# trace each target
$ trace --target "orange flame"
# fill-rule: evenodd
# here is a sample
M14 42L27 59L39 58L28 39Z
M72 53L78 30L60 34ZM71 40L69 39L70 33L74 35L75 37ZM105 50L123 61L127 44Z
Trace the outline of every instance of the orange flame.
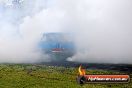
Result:
M83 76L86 74L85 69L82 69L82 66L80 65L78 70L80 75Z

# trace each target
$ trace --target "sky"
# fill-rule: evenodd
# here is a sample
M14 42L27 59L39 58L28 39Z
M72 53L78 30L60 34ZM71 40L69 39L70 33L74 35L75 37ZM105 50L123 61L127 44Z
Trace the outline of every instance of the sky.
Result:
M66 60L71 61L85 62L94 63L122 63L131 64L132 62L132 33L132 1L130 0L33 0L35 1L29 0L22 0L20 5L12 4L10 0L0 0L0 62L23 63L29 63L41 61L48 61L48 56L42 53L37 50L37 45L43 33L50 32L64 32L73 33L75 38L74 42L75 42L77 49L77 53L72 57L70 57Z

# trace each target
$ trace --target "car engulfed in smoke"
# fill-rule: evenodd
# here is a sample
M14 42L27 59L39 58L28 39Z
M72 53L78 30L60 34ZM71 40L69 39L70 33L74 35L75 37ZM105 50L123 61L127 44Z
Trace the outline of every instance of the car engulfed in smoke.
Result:
M39 47L42 53L43 52L44 54L48 54L50 57L51 61L67 61L65 60L69 57L72 57L75 53L75 46L73 41L72 36L71 34L63 33L46 33L44 34L43 35L43 36L39 44Z

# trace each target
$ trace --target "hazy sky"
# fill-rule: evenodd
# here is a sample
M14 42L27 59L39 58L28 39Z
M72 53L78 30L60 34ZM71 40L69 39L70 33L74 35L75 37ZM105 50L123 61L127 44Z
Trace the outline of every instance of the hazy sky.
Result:
M1 4L10 2L7 0L0 0L0 62L20 62L18 63L25 62L33 62L42 60L42 56L44 61L46 61L47 56L43 55L39 52L37 52L37 44L43 33L48 32L69 32L74 33L75 37L75 43L77 47L77 54L67 60L74 61L90 62L105 63L132 63L132 46L131 48L132 42L132 0L33 0L35 1L29 0L22 0L22 4L18 7L11 4Z

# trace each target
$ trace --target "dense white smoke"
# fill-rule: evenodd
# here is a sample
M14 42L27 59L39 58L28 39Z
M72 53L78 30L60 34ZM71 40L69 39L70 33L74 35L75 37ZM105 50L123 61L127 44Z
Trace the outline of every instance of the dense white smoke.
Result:
M77 29L73 30L77 32L77 41L76 43L78 48L80 52L77 52L77 54L71 58L69 58L69 60L86 62L103 63L132 63L132 50L131 46L132 42L132 34L131 36L132 30L131 32L132 24L132 19L131 15L132 15L131 2L130 0L124 1L126 0L96 0L88 1L88 0L83 2L81 1L71 6L76 6L72 13L72 10L71 13L73 15L72 19L74 20L73 23L76 24L76 28Z
M71 61L91 62L98 63L132 63L132 46L131 48L132 42L132 16L131 18L132 12L132 7L131 9L132 1L130 0L33 0L35 1L29 0L21 0L21 4L17 5L12 4L12 2L7 0L1 0L0 3L0 46L0 62L33 62L42 60L46 61L47 56L43 54L43 59L41 53L37 52L37 44L41 37L44 32L69 32L74 33L75 37L75 42L77 49L77 54L67 60Z
M34 2L31 1L33 0L27 0L19 2L15 1L9 1L1 0L0 3L0 62L20 63L31 63L43 61L47 61L48 57L47 55L42 53L38 51L38 44L42 36L42 33L46 31L43 27L42 28L43 22L40 22L41 17L40 19L37 15L44 9L45 9L45 1L43 1L43 8L42 6L39 2L43 0L34 0Z

